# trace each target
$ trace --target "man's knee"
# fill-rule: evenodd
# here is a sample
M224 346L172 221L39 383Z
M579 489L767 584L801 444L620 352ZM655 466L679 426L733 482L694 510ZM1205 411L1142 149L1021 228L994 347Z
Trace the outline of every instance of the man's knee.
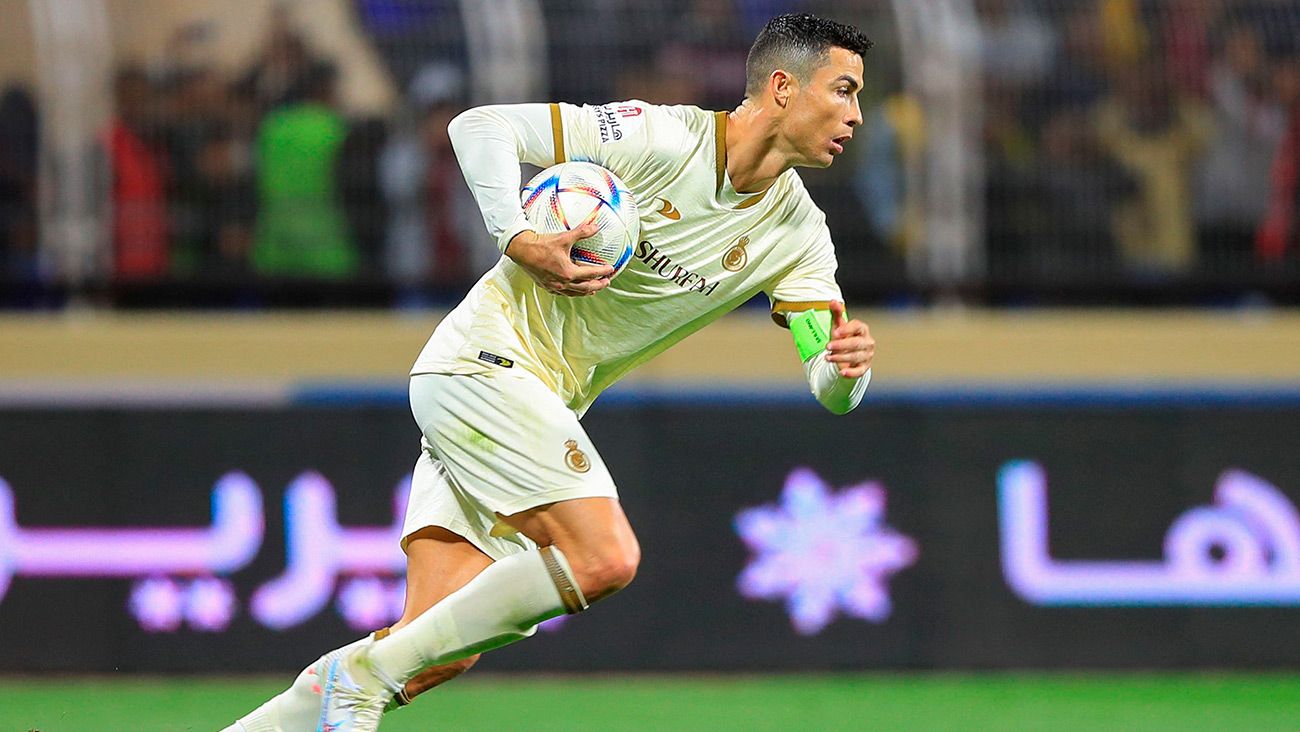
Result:
M638 546L633 542L626 544L617 544L601 548L586 554L574 569L577 581L583 593L589 600L593 601L612 594L630 584L636 575L640 560L640 551Z

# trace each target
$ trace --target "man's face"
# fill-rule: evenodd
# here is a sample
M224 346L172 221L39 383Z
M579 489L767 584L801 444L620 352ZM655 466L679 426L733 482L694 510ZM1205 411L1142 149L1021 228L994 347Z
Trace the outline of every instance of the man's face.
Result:
M782 126L783 135L794 153L795 165L811 167L828 167L836 156L842 153L855 128L863 122L857 96L862 87L863 65L861 56L842 48L832 48L825 63L815 70L806 84L798 84L789 98Z

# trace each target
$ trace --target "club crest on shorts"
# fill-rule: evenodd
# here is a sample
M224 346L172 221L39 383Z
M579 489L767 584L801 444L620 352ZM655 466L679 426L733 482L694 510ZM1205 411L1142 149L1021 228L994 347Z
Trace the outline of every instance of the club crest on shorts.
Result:
M579 473L585 473L589 471L591 467L590 461L582 450L578 449L578 443L574 440L568 440L564 443L567 450L565 457L565 464L572 470Z
M749 238L746 236L742 236L733 247L728 250L724 255L722 262L722 266L728 271L737 272L744 268L747 263L747 255L745 248L749 243Z

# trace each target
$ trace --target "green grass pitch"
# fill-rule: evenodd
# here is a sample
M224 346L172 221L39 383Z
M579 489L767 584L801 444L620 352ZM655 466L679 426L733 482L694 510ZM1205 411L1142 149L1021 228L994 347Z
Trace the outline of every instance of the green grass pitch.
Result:
M419 699L415 705L385 717L384 732L526 732L759 731L830 732L864 730L1024 730L1134 732L1150 730L1259 732L1300 729L1300 674L974 674L877 674L806 676L625 675L545 677L482 674L458 680ZM0 732L153 732L195 730L214 732L277 691L289 678L241 678L0 678Z

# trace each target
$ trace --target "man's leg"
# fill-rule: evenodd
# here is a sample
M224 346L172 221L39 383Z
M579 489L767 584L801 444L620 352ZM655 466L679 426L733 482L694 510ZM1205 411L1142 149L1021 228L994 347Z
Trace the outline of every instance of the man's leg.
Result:
M409 535L407 545L407 589L403 616L392 628L401 628L430 607L467 583L491 563L491 559L463 538L440 527L427 527ZM317 729L320 714L321 684L329 663L372 641L367 637L324 655L300 674L291 687L243 717L225 732L311 732ZM444 665L428 669L417 678L410 681L398 698L406 702L414 695L454 678L472 666L478 656L472 656Z
M617 499L599 497L576 499L549 504L506 517L506 522L539 544L539 549L518 553L493 562L470 582L391 634L355 652L330 670L331 686L325 701L325 715L353 724L349 729L368 730L377 728L380 710L390 697L426 668L449 664L524 638L535 624L566 612L576 612L626 586L634 576L640 557L639 546Z
M390 632L401 629L429 608L466 584L491 564L492 560L463 538L442 527L425 527L407 538L407 583L405 603L401 619L391 627ZM454 678L470 668L479 659L477 654L460 660L427 669L407 682L398 697L400 703L408 703L415 696Z
M641 556L638 542L618 500L609 498L585 498L550 504L505 517L507 523L542 547L553 546L564 552L582 591L588 602L594 602L608 596L629 584L635 575Z
M560 546L572 565L576 557L584 570L579 582L586 600L593 602L630 582L640 556L639 547L619 503L606 499L583 499L553 504L504 518L506 522L541 546ZM397 630L407 625L418 615L473 578L458 570L450 580L438 575L441 562L428 562L429 572L408 572L407 602L402 618L391 630ZM476 654L464 659L425 669L407 682L398 697L402 703L407 703L417 695L451 679L468 669L480 656ZM588 514L594 514L592 525L609 527L609 533L603 537L597 532L577 536L569 525L589 520ZM423 557L415 554L416 542L412 540L408 549L412 570ZM411 590L416 576L426 578L423 582L433 587ZM592 545L609 543L618 547L612 552ZM442 528L436 530L449 536L456 537ZM438 556L446 556L440 547ZM486 567L485 563L474 574ZM575 576L580 571L574 566Z
M563 613L581 611L587 604L612 594L632 581L640 558L638 543L617 500L606 498L582 498L540 506L505 518L506 522L537 543L540 549L509 556L492 564L467 585L387 637L377 641L367 652L377 674L389 684L403 684L426 667L448 663L519 640L537 623Z

